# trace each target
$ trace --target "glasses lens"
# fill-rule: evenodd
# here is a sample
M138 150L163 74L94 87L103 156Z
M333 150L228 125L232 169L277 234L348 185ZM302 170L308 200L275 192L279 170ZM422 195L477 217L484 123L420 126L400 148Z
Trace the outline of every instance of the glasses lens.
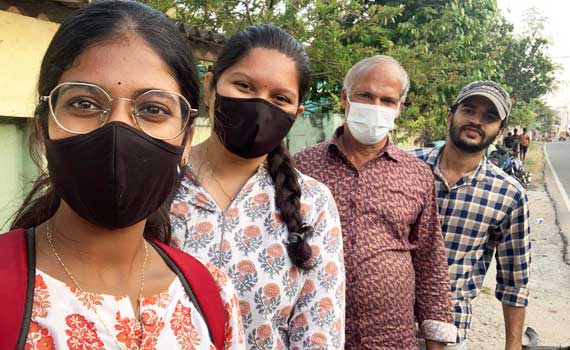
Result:
M105 114L109 109L111 105L111 101L102 89L95 86L76 83L69 83L58 86L50 95L50 102L54 117L59 124L64 128L72 132L81 133L85 133L90 132L100 127L105 122Z
M163 91L149 91L138 97L135 102L135 113L140 128L149 135L156 138L163 139L173 138L181 134L185 127L190 117L190 104L184 97L175 93Z

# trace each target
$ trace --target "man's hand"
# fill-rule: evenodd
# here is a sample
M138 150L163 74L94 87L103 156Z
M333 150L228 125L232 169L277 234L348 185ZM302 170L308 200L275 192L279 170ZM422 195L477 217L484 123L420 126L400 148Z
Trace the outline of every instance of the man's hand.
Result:
M503 304L503 311L505 326L505 350L522 350L522 337L525 313L525 308L521 307L515 307Z
M431 340L425 339L426 347L427 350L441 350L445 349L446 345L445 343L436 342Z

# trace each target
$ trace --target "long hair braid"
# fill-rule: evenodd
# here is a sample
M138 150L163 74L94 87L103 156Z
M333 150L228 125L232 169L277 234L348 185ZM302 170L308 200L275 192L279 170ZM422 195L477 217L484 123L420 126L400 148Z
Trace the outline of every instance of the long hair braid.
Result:
M306 240L308 235L312 233L313 228L303 222L303 218L301 212L301 188L292 158L282 142L278 147L268 154L267 162L268 164L268 171L274 183L276 208L280 211L280 218L282 222L286 224L288 231L288 241L286 245L288 255L294 265L302 269L310 269L311 249Z

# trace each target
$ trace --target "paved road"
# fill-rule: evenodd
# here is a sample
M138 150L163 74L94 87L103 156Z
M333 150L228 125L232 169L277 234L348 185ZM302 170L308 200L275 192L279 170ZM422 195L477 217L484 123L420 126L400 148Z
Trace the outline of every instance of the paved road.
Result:
M570 196L570 140L565 142L554 142L546 144L546 149L548 156L557 175L569 198Z

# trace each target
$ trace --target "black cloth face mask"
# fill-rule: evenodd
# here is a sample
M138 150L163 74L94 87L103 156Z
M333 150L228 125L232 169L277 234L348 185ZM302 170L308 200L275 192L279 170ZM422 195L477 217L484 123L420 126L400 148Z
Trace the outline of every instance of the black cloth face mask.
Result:
M244 99L227 97L216 94L214 126L214 130L220 140L227 150L243 158L255 158L265 155L274 150L288 133L295 120L295 116L289 114L278 107L263 99L259 98Z
M56 191L67 204L80 216L91 223L109 229L128 227L148 217L160 207L173 191L178 179L178 169L184 147L171 145L161 140L155 139L141 131L121 122L112 122L90 133L57 140L50 140L47 135L45 143L49 174Z

